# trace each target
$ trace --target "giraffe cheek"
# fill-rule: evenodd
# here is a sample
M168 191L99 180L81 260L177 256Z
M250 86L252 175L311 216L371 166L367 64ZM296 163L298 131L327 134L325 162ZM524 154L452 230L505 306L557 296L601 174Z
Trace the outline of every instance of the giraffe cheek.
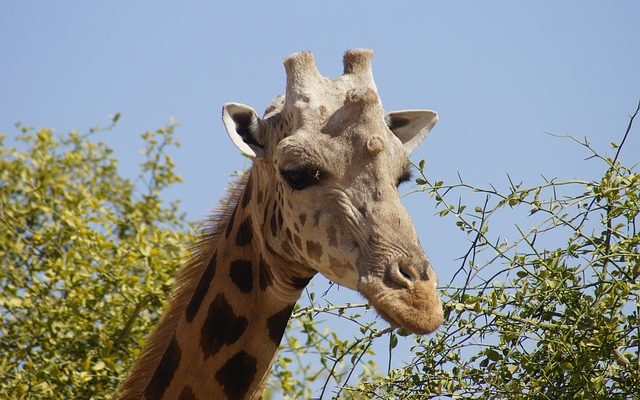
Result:
M357 269L350 262L328 255L328 265L323 265L320 271L326 278L340 285L353 290L357 290L359 275Z

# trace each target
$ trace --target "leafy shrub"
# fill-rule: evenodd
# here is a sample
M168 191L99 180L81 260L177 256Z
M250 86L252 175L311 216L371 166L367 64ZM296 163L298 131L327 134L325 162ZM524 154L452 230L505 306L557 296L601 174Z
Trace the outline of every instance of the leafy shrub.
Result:
M601 155L585 141L579 142L605 167L601 179L561 181L554 179L532 186L510 181L508 190L478 187L462 181L447 183L425 177L424 162L418 164L417 190L434 198L439 216L451 219L470 243L451 282L441 282L445 302L446 322L433 336L414 337L373 320L365 303L340 304L310 287L296 308L264 397L427 398L478 398L593 399L630 398L640 393L640 286L640 235L637 228L640 205L640 173L619 162L619 154L631 130L637 109L613 157ZM135 181L121 177L109 146L92 140L102 130L56 135L49 129L22 128L15 147L5 147L5 136L0 137L0 398L23 399L56 398L109 398L139 350L161 311L186 245L194 238L176 203L163 203L162 191L180 180L166 151L175 145L173 123L164 128L142 134L145 160ZM391 354L399 342L413 341L413 357L400 368L379 370L373 349L377 347ZM340 337L329 328L337 319L351 321L355 334Z
M468 250L460 258L460 266L450 282L441 282L445 306L445 323L433 336L414 337L413 356L403 367L381 372L375 368L375 358L371 350L383 337L388 339L388 359L406 331L380 328L363 320L359 313L363 304L341 305L313 300L299 311L298 337L293 336L279 356L281 381L273 384L290 397L310 396L309 383L320 379L322 394L330 381L333 388L330 394L350 398L420 399L435 398L626 399L640 394L640 237L638 215L640 207L640 173L620 163L619 156L638 112L637 108L619 145L612 143L615 155L603 156L586 141L577 141L604 169L603 175L597 181L546 179L542 184L531 186L510 181L508 190L478 187L462 181L448 183L426 178L423 161L418 164L417 190L435 198L437 215L451 219L469 240ZM332 316L359 323L360 334L351 340L338 340L329 330L319 331L312 321ZM317 355L313 360L293 359L290 354ZM355 373L359 377L351 385L348 380ZM290 371L296 366L302 380Z
M96 129L85 135L75 132L59 136L47 128L35 130L25 127L15 141L16 147L5 147L5 137L0 137L0 304L0 399L39 398L101 398L112 392L140 347L165 300L188 235L184 218L178 214L178 204L165 205L161 198L162 191L180 179L173 171L173 164L164 151L175 143L172 136L174 125L142 134L146 148L139 178L134 181L121 177L111 150L103 143L90 140L100 131Z

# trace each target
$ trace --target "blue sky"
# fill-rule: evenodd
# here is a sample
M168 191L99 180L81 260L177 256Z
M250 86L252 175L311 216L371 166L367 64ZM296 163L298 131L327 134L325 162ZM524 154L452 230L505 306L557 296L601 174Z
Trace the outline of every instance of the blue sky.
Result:
M549 136L545 132L588 137L596 148L607 149L609 141L619 140L640 96L640 52L638 48L640 3L633 1L441 2L423 1L373 2L369 1L279 2L131 1L90 2L42 0L0 3L0 131L13 135L15 121L39 127L48 125L61 132L73 129L84 131L95 124L107 125L110 113L122 112L120 124L104 138L115 147L124 174L133 175L140 158L139 132L160 127L173 116L182 124L176 133L184 146L172 154L185 181L169 193L170 198L180 198L191 220L204 216L221 195L231 172L248 165L228 139L220 120L221 104L230 101L244 102L261 112L271 98L284 91L283 57L295 51L312 50L323 75L340 75L342 51L354 47L369 47L375 51L374 74L385 109L428 108L438 111L441 120L412 158L416 161L426 158L428 177L453 181L458 171L470 182L506 187L506 171L516 180L539 182L541 173L548 177L594 179L601 170L598 163L583 160L589 154L571 142ZM444 280L458 266L454 260L466 251L467 241L451 222L433 216L433 201L410 195L406 202L416 222L423 246ZM637 128L620 157L629 164L640 160L640 133Z
M333 76L341 74L341 54L349 47L369 47L375 51L374 72L385 109L430 108L439 112L440 121L412 159L427 159L428 176L451 181L458 171L468 180L479 184L506 184L506 171L516 180L537 181L540 173L559 178L592 178L600 171L597 163L581 161L588 154L571 142L551 137L543 132L589 137L596 147L606 149L610 141L619 139L640 96L640 52L638 48L640 5L636 2L489 2L398 2L393 5L362 1L292 2L129 2L27 1L0 4L0 131L12 135L14 122L52 127L60 131L85 130L96 124L106 125L110 114L123 113L117 129L105 137L115 148L125 174L133 174L140 159L138 133L161 126L174 116L181 124L177 134L184 146L173 154L185 181L168 195L181 199L190 219L202 218L222 194L230 173L247 165L226 136L219 116L223 102L240 101L261 112L270 99L284 90L283 57L298 50L312 50L323 75ZM452 223L432 217L432 204L412 195L406 200L417 223L423 244L435 265L446 275L452 260L460 255ZM636 162L640 153L640 134L630 137L622 160Z

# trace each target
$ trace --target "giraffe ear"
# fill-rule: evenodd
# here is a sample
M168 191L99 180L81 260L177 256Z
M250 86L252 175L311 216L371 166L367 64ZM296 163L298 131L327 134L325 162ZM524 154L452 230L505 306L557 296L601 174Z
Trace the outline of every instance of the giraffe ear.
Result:
M240 150L245 155L252 158L262 158L264 155L264 147L259 134L260 119L256 113L251 107L237 103L227 103L223 106L222 119L228 134L232 141Z
M424 139L438 120L437 113L430 110L404 110L400 111L390 112L386 114L386 121L389 128L400 140L408 152L412 152Z

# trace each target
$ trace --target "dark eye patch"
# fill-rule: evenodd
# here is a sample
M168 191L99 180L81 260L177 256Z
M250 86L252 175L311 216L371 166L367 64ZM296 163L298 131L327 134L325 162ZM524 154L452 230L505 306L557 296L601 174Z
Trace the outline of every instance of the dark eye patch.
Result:
M310 166L305 166L287 170L280 170L280 174L290 187L296 190L302 190L308 187L319 183L322 176L322 172L319 168Z
M410 181L412 178L412 171L409 169L405 169L405 170L402 174L398 179L396 185L397 188L399 186L403 183Z

